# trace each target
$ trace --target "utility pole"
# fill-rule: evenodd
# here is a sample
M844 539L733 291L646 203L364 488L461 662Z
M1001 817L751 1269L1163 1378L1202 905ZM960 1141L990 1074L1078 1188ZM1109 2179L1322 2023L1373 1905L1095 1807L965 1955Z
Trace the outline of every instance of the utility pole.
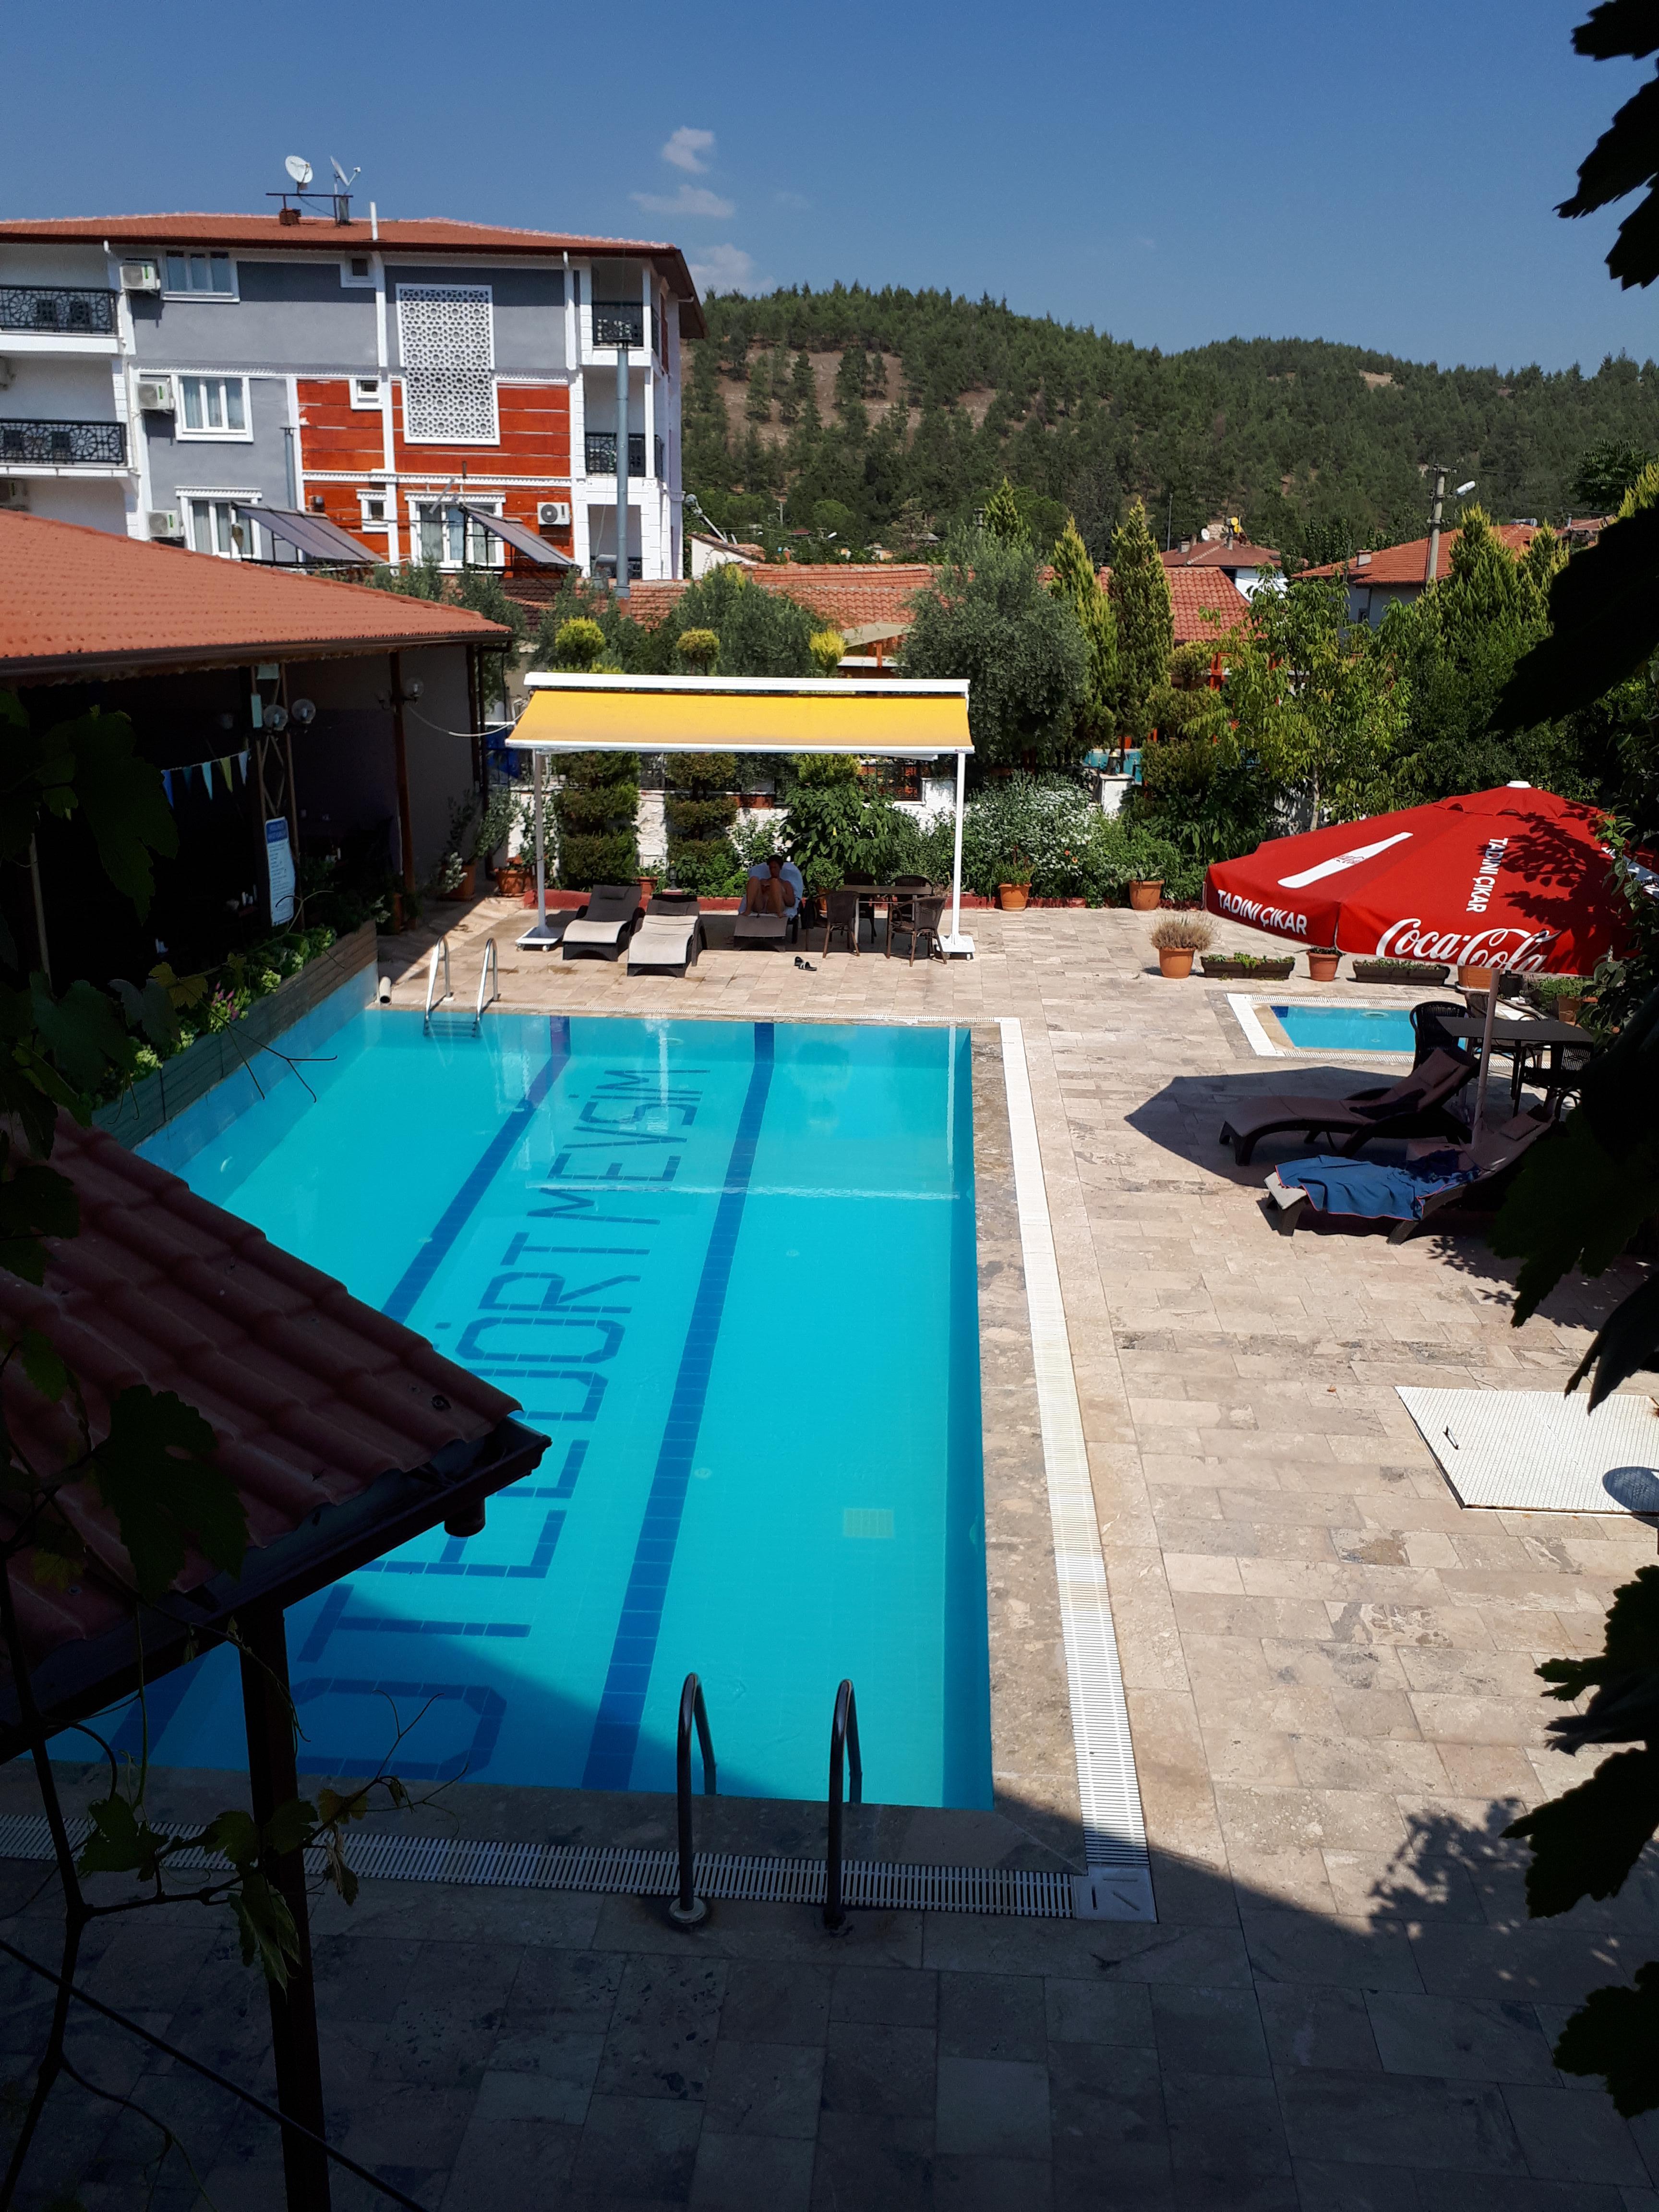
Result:
M1431 506L1431 526L1424 581L1426 588L1437 580L1438 556L1447 472L1444 467L1437 467L1434 471L1434 489Z
M617 595L626 601L629 594L629 511L628 486L629 436L629 328L626 309L619 304L618 312L617 390L617 544L615 584Z

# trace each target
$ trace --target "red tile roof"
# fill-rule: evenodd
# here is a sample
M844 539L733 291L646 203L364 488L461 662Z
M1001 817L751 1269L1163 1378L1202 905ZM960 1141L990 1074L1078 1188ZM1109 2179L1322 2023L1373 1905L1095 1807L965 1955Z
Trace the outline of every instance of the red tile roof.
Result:
M76 1188L82 1230L73 1240L52 1240L43 1288L0 1271L0 1329L9 1342L30 1327L45 1332L80 1379L94 1435L106 1431L110 1402L130 1385L174 1392L213 1426L220 1465L234 1480L248 1516L252 1547L262 1551L299 1529L320 1509L359 1498L386 1474L422 1468L447 1447L487 1438L517 1402L441 1356L416 1334L351 1297L338 1282L269 1243L258 1229L195 1195L184 1182L98 1130L82 1130L62 1116L51 1164ZM89 1484L76 1484L64 1498L90 1556L76 1589L64 1591L34 1581L27 1552L11 1569L21 1625L32 1657L111 1632L130 1613L121 1590L131 1574L112 1516ZM51 1406L27 1385L14 1360L0 1379L0 1407L15 1443L39 1467L62 1466L81 1454L69 1405ZM173 1589L199 1590L217 1571L192 1550Z
M1194 541L1184 550L1178 546L1163 552L1161 557L1167 568L1207 567L1229 570L1244 568L1279 567L1282 562L1281 553L1241 538L1230 541Z
M307 659L441 644L506 641L505 629L457 605L413 599L374 588L137 541L84 526L0 511L0 680L56 679L169 668L234 665L250 659Z
M1430 539L1426 535L1415 540L1352 557L1347 562L1328 563L1302 572L1310 576L1344 576L1353 584L1400 587L1424 586ZM1532 524L1493 525L1493 534L1516 556L1525 553L1537 531ZM1442 532L1435 580L1443 580L1449 575L1452 552L1462 532L1452 527Z
M761 563L744 570L751 583L798 601L838 629L867 626L890 621L893 635L908 628L913 617L908 602L940 573L927 563ZM647 581L630 586L629 611L635 619L652 627L664 620L690 585L683 581Z
M1224 572L1212 568L1184 568L1165 572L1171 599L1175 644L1178 647L1188 642L1216 641L1242 621L1249 610L1249 599ZM1109 590L1111 572L1109 567L1099 571L1100 582ZM1218 613L1220 623L1205 617Z
M674 295L690 308L683 326L695 337L707 335L696 289L680 248L668 242L569 235L441 218L384 219L375 227L362 216L343 225L326 216L303 216L298 223L281 224L274 209L262 215L177 213L0 222L0 243L111 242L128 246L241 246L338 253L377 250L392 252L556 256L567 252L586 257L650 259L668 280Z

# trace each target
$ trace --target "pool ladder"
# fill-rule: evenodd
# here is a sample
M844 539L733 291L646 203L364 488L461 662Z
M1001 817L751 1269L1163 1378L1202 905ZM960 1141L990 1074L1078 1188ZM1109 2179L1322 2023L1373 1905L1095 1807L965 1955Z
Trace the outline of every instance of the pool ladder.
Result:
M691 1736L695 1727L702 1758L704 1796L717 1795L717 1768L702 1688L697 1674L690 1673L683 1683L677 1734L678 1893L668 1907L671 1921L685 1929L696 1927L707 1918L708 1905L696 1892L691 1748ZM846 1802L862 1802L862 1768L854 1692L851 1680L842 1680L836 1695L830 1740L823 1923L828 1933L842 1934L848 1925L844 1903L843 1818L843 1778Z
M431 1034L434 1014L445 1002L453 998L447 937L444 937L431 947L423 1022L424 1031ZM477 1036L487 1008L501 999L498 957L494 936L486 939L471 1033ZM444 988L438 988L441 971Z

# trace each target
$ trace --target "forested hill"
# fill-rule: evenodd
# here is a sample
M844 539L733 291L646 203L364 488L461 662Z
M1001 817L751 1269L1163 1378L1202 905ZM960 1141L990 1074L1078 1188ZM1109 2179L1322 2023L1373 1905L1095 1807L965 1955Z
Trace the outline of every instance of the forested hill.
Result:
M1308 559L1413 536L1427 526L1424 466L1443 462L1496 517L1560 520L1585 505L1576 480L1585 449L1612 440L1659 453L1659 366L1608 358L1595 374L1426 366L1322 340L1231 340L1173 355L949 294L839 287L708 299L709 340L695 347L686 388L686 483L715 520L758 528L787 493L788 523L853 543L910 544L971 510L1006 471L1023 490L1038 533L1070 508L1098 556L1127 496L1143 495L1159 533L1189 534L1213 517L1240 514L1251 538Z

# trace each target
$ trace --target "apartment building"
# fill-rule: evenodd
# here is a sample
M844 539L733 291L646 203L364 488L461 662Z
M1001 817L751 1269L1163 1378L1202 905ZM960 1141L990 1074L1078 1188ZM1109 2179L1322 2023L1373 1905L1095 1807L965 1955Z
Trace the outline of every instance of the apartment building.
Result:
M628 352L629 570L635 578L674 578L682 573L681 337L703 335L702 311L681 252L671 244L571 237L443 220L365 221L342 202L343 220L285 207L267 216L155 216L0 222L0 506L234 558L292 559L294 545L247 514L251 507L326 519L393 562L429 557L447 568L506 561L510 547L489 520L593 574L616 574L618 356Z

